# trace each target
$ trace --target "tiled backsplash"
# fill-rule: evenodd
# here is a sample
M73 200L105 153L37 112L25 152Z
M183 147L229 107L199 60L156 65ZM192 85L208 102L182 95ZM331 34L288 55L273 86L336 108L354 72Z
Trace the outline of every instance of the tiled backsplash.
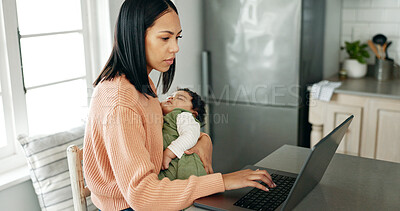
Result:
M361 42L365 43L375 35L380 33L387 36L388 40L393 42L388 49L388 53L389 57L394 59L396 63L400 63L400 0L342 0L342 16L341 39L341 45L344 46L344 41L350 41L361 40ZM375 64L375 57L372 51L369 48L370 56L368 60L368 64ZM344 49L341 52L341 61L348 57Z

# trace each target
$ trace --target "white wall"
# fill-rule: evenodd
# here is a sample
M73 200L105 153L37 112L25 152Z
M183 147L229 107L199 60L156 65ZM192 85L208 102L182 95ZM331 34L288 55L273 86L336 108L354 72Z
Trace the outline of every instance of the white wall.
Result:
M342 0L326 0L325 26L324 49L323 74L323 78L328 78L334 75L337 75L339 68L339 62L341 53L339 48L340 44L341 32L340 33L341 25L341 16Z
M95 69L93 74L95 79L96 78L107 61L111 53L114 36L114 29L120 7L124 0L98 0L93 3L94 8L96 6L96 11L95 15L96 21L96 26L95 26L97 41L97 51L98 49L96 61L97 65L93 68Z
M394 41L388 50L388 55L398 63L400 62L400 0L342 0L342 16L341 39L341 45L344 46L344 41L350 41L361 40L362 42L366 42L376 34L381 33L387 36L389 41ZM369 50L370 54L368 61L369 64L375 64L375 57L371 50ZM347 53L343 51L341 53L341 61L347 57Z
M111 34L113 38L114 29L115 25L118 15L119 11L121 6L124 1L125 0L108 0L109 2L109 6L110 22Z

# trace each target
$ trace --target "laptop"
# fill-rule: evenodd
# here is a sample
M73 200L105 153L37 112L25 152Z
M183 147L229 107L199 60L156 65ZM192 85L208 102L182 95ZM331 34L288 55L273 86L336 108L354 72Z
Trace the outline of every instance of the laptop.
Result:
M227 191L198 199L194 201L194 206L211 210L272 210L291 210L296 207L299 202L319 183L336 151L354 116L352 115L316 144L312 149L299 174L295 174L281 171L254 166L247 166L243 169L265 169L271 174L273 181L277 184L277 188L269 188L265 183L260 182L271 190L269 192L250 187Z

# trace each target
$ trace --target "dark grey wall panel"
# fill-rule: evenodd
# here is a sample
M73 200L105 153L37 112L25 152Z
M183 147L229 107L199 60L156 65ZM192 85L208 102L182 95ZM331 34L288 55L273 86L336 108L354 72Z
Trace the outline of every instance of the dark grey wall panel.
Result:
M212 113L210 117L212 132L212 139L214 143L213 158L213 167L216 172L229 172L240 169L247 164L254 164L284 144L297 145L297 140L298 112L297 108L291 108L273 107L225 103L215 103L211 105Z

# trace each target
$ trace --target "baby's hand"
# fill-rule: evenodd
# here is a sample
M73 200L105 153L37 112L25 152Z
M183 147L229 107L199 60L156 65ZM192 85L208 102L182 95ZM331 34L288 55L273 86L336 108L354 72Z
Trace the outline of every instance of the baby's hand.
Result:
M172 159L176 158L176 156L171 150L167 148L167 149L164 150L163 155L162 167L161 169L163 170L168 169L169 165L169 163L170 163Z

